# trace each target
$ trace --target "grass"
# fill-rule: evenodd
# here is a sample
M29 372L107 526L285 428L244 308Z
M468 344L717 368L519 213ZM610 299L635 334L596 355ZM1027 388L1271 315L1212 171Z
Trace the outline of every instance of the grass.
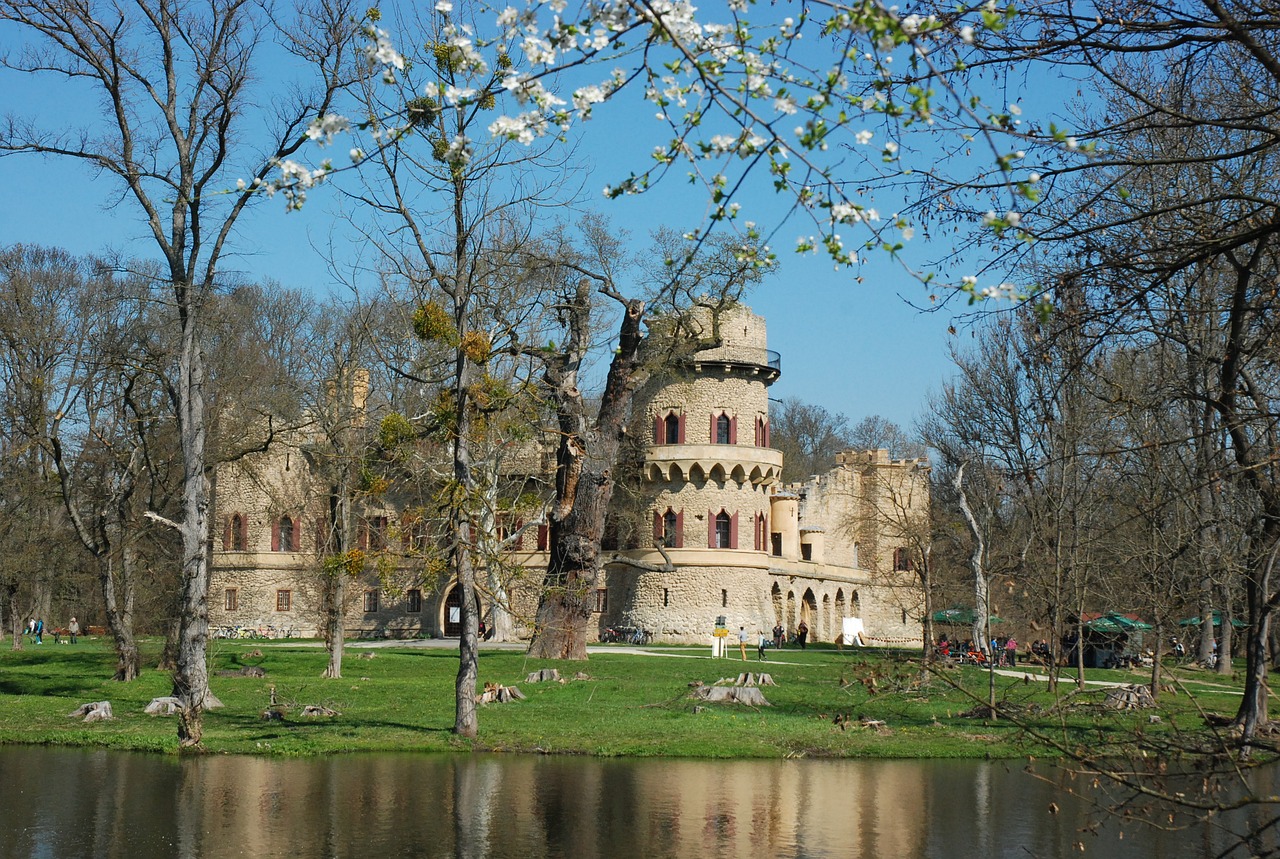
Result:
M205 714L206 752L306 756L343 752L480 750L639 757L764 758L819 756L862 758L962 758L1060 755L1062 747L1095 752L1132 747L1136 736L1195 742L1204 731L1201 710L1232 714L1239 703L1237 682L1185 668L1174 672L1186 683L1180 691L1161 693L1158 710L1121 713L1101 708L1102 691L1069 694L1061 707L1040 683L998 677L998 696L1017 718L996 720L961 716L986 696L987 673L961 667L924 678L912 658L900 653L814 649L773 653L766 663L706 659L704 648L650 648L658 656L606 651L583 663L560 664L528 658L519 651L482 651L479 680L518 686L528 700L480 708L480 738L471 742L452 735L457 654L452 648L348 650L342 680L321 680L326 655L317 647L219 641L210 656L213 671L258 665L268 673L265 678L213 676L211 685L226 707ZM83 639L77 646L29 645L22 651L0 650L0 742L176 752L175 718L148 716L141 711L152 698L170 694L170 676L151 669L129 685L109 681L114 662L107 640ZM697 703L690 698L690 682L710 683L743 670L768 671L779 685L763 689L771 708ZM66 715L85 702L110 700L116 719L87 725ZM592 679L562 683L525 684L528 672L554 666L566 678L585 670ZM332 719L305 719L295 712L303 704L324 704L342 714ZM262 721L272 690L289 711L284 723ZM1090 671L1088 678L1143 683L1144 674L1120 671ZM161 641L142 640L144 664L156 663ZM862 725L863 717L884 722L880 729Z

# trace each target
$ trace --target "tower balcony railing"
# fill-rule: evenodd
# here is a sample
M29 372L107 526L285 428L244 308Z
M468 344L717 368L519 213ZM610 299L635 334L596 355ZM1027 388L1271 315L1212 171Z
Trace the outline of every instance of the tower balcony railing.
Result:
M744 370L750 373L764 375L770 383L781 374L781 355L777 351L758 347L738 346L723 346L697 353L692 362L696 368L705 367L709 365L721 365L728 369Z

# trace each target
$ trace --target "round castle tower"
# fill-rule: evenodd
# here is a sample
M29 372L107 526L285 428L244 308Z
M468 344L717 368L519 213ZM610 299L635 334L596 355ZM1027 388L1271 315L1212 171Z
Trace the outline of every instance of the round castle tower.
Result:
M608 567L608 607L604 616L610 624L648 629L660 640L705 642L722 614L733 632L744 625L752 635L770 629L775 621L769 594L770 488L780 479L782 453L769 447L768 388L780 375L780 355L767 349L765 321L743 305L735 305L719 313L720 346L696 352L679 367L652 380L637 395L638 431L648 442L636 495L639 510L634 549L623 553L638 564L616 563ZM710 312L694 316L710 332ZM664 552L675 571L654 571L665 564Z

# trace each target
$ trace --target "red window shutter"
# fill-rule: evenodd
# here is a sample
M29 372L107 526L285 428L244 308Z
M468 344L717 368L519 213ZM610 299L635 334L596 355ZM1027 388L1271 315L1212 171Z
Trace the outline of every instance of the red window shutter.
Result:
M683 512L682 510L676 513L676 525L675 548L683 548L683 532L684 528L683 521Z
M738 549L738 529L739 515L736 511L730 518L730 549Z
M280 521L276 519L272 521L271 547L271 551L276 552L280 551Z
M770 429L768 421L763 421L763 431L764 447L770 447Z
M655 511L653 515L653 537L656 544L661 544L664 538L663 517L663 512Z
M654 443L660 445L665 443L665 423L662 414L655 415L654 430Z
M685 421L685 416L682 412L678 417L678 443L683 444L685 443L686 436Z
M549 537L549 526L546 524L540 524L537 528L537 542L536 546L538 551L545 551L548 549Z
M712 413L710 417L710 422L709 443L714 444L718 442L717 431L718 416L716 414Z
M762 447L762 428L760 419L757 417L754 427L754 443L756 447Z
M229 551L231 548L232 517L226 517L224 524L223 547L223 551Z
M735 416L730 419L729 443L736 445L737 443L737 418Z
M293 520L292 529L292 543L293 551L300 551L301 547L300 539L301 529L301 516L299 516Z
M708 548L717 548L716 543L716 515L714 510L708 510Z
M359 550L368 550L369 540L369 531L367 522L361 522L358 527L357 541Z

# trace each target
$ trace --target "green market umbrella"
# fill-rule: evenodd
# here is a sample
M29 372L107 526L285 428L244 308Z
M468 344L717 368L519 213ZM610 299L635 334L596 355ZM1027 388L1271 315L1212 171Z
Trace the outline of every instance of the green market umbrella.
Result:
M1108 633L1127 633L1135 631L1154 629L1151 624L1115 612L1111 612L1083 624L1085 628L1095 632Z
M1203 618L1196 616L1179 621L1178 625L1183 627L1194 626L1200 626ZM1222 620L1222 613L1219 611L1213 611L1213 626L1221 626ZM1246 628L1249 624L1234 617L1231 621L1233 628Z

